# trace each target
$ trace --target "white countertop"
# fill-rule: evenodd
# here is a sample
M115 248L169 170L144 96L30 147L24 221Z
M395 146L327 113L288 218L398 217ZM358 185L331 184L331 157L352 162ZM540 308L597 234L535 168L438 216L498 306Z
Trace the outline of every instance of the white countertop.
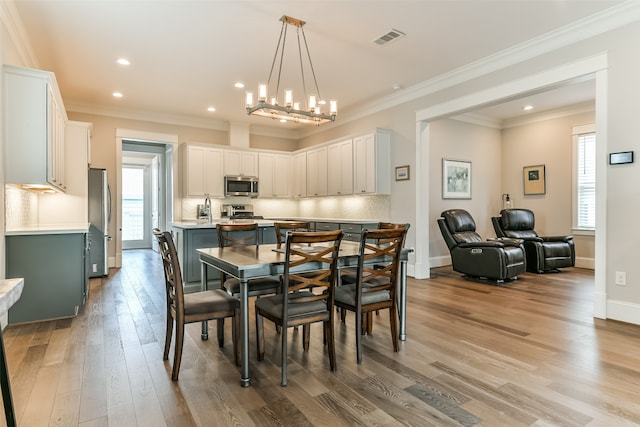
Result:
M43 224L30 226L8 227L5 231L5 236L26 235L34 235L57 234L66 234L87 233L89 229L89 223L85 224L66 224L62 225L56 224Z
M17 301L20 297L24 286L24 280L21 278L15 278L13 279L0 279L0 314L6 313Z
M221 223L224 224L232 223L236 224L247 223L257 223L259 227L264 227L273 226L274 222L299 221L323 222L340 223L373 223L377 224L379 220L346 219L325 218L291 217L287 216L287 217L271 219L242 219L232 220L217 218L212 219L211 223L205 220L194 220L173 222L170 225L177 228L190 229L215 228L217 224Z

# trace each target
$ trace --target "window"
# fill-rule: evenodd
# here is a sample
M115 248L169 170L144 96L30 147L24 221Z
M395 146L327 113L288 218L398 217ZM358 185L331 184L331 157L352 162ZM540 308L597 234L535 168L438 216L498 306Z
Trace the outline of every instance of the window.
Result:
M573 131L574 149L574 209L574 229L579 230L595 230L596 188L596 134L594 125L575 126Z

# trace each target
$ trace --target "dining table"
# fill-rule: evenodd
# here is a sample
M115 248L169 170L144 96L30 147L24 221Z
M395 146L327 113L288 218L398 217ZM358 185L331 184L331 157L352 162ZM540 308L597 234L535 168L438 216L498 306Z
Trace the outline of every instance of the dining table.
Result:
M241 384L244 388L250 386L249 363L249 301L247 284L250 279L278 276L284 273L285 255L284 250L276 244L266 244L238 247L227 247L223 248L215 247L197 249L201 265L201 281L202 289L206 290L208 286L208 266L212 267L227 275L237 278L240 283L240 356ZM399 319L399 340L406 341L406 284L408 255L413 249L403 248L400 254L400 268L397 286L398 311ZM338 256L338 268L353 268L357 267L360 243L342 240ZM208 336L207 322L202 322L202 332L203 338ZM367 260L367 264L374 264L384 261L384 256L382 259L374 258ZM308 269L315 268L311 264Z

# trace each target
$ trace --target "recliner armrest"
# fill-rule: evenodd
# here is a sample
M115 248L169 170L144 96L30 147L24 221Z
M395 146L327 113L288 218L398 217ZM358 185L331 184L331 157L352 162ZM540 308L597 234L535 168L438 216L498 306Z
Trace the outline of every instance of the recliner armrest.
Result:
M461 243L457 246L460 248L503 248L506 246L519 246L522 244L522 240L517 239L505 238L498 238L490 240L477 242L469 242Z
M573 241L573 237L572 235L569 235L565 236L542 236L542 240L546 242L571 242Z
M501 237L503 238L498 238L494 240L500 242L505 246L518 246L522 245L525 240L530 240L528 239L519 239L515 238Z

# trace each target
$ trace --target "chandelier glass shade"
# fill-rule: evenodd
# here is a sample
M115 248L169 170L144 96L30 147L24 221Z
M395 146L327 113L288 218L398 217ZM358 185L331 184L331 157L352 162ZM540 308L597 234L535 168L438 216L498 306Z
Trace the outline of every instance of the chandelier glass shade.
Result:
M262 83L258 85L257 99L254 99L254 94L251 90L246 92L245 106L248 115L255 115L290 122L318 125L335 121L337 113L337 101L329 100L329 113L323 113L320 108L327 103L321 98L303 27L305 22L285 15L281 17L282 27L272 64L267 83ZM296 27L302 87L305 103L294 101L293 90L288 88L281 89L280 83L282 71L288 24ZM315 92L308 92L305 77L303 55L303 47L314 85ZM269 89L276 64L278 68L275 92L269 99ZM282 98L278 99L278 93L282 93Z

